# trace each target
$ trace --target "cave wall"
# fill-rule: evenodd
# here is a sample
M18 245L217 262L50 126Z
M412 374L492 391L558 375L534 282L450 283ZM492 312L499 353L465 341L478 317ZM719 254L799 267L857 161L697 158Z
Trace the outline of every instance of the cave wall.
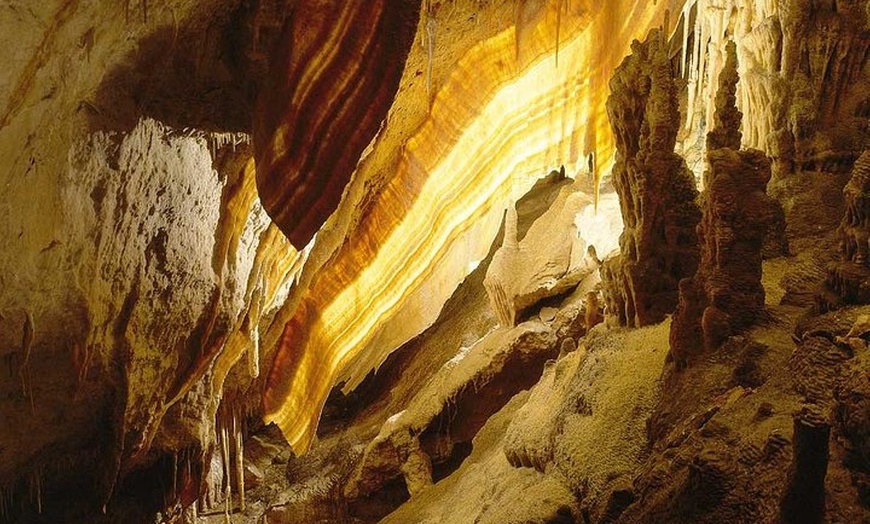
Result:
M248 133L257 92L285 20L301 2L228 2L172 0L95 5L74 0L16 2L0 6L0 41L9 52L8 74L0 77L0 157L7 163L0 186L0 288L0 354L4 361L0 486L17 498L42 482L87 469L97 477L97 499L106 499L118 475L157 460L155 456L191 446L198 448L195 461L209 463L219 434L249 413L256 419L264 390L268 419L278 421L298 450L307 447L328 390L340 380L351 390L393 350L432 324L445 300L488 250L506 204L557 164L594 179L608 171L614 147L604 109L610 75L634 39L680 11L678 2L520 2L518 10L499 2L446 2L421 14L394 101L383 122L370 118L363 150L346 158L330 195L345 195L312 244L299 253L266 218L256 196ZM722 2L688 2L683 45L671 48L687 83L686 126L680 138L685 153L705 130L711 88L723 62L723 41L736 38L742 80L737 99L744 114L744 142L774 156L774 173L786 178L794 168L842 170L867 143L867 7L862 1ZM221 390L243 407L220 411ZM332 347L333 328L350 334ZM531 92L533 102L516 104Z
M413 46L388 124L348 185L343 202L319 233L301 280L301 292L291 297L287 307L286 325L265 394L266 421L278 423L295 449L307 449L331 384L340 383L349 392L396 348L432 324L442 304L488 250L508 202L524 193L537 179L563 163L569 173L595 177L588 169L587 149L604 171L614 151L605 113L606 80L634 38L661 22L669 4L573 2L524 3L519 14L505 5L457 2L455 10L446 7L421 18L419 34L432 15L436 25L432 107L426 94L426 46ZM603 34L619 35L610 47L598 45ZM395 133L405 133L403 149L393 150Z
M3 359L0 483L5 510L49 506L48 495L77 479L85 485L74 505L94 509L106 503L118 482L131 471L152 465L160 456L191 449L190 460L198 463L213 445L225 378L238 361L246 365L231 387L243 389L260 370L257 327L282 302L303 258L271 224L257 197L249 137L250 85L239 78L248 46L239 46L234 55L226 27L249 20L238 2L169 1L97 5L73 0L61 2L12 2L0 7L3 45L9 50L0 82L0 148L5 164L0 200L0 237L5 248L0 255L0 355Z

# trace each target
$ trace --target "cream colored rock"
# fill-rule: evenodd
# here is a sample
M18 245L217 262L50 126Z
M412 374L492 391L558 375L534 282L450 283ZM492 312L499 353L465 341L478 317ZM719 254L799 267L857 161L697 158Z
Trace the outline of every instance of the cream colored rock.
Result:
M449 434L426 450L422 449L417 437L431 426L445 409L458 409L467 402L475 402L481 398L475 392L482 391L490 383L497 383L501 377L513 377L518 372L533 380L537 378L533 370L537 367L543 368L544 362L557 356L559 350L554 329L540 322L530 321L513 328L495 330L469 348L464 348L452 359L446 363L410 401L406 409L390 417L383 425L378 434L366 447L364 454L344 490L345 495L351 500L369 496L390 480L402 474L411 494L421 493L431 482L431 462L436 459L446 459L453 444ZM510 388L520 389L513 378L503 389L508 398L487 398L480 409L499 409L499 402L507 402L512 394Z
M521 241L517 240L517 216L515 206L509 205L505 220L505 238L502 246L496 253L488 269L484 283L492 305L501 325L508 327L516 325L518 315L541 300L565 292L578 284L582 278L593 271L598 266L588 252L586 243L576 225L576 216L592 202L587 196L570 186L564 189L548 211L535 222Z

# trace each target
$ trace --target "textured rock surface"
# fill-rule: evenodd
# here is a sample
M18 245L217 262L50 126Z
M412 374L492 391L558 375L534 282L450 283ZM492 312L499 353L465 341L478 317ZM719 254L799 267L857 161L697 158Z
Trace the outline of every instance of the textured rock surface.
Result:
M431 468L427 473L416 465L420 462L447 460L455 443L471 438L490 415L497 412L514 394L536 382L545 361L558 355L557 339L553 329L539 322L530 321L511 328L502 328L492 332L470 347L461 349L455 357L446 363L410 401L406 409L387 420L376 437L366 448L363 458L344 491L351 500L368 496L399 475L403 475L412 496L431 484ZM422 451L420 439L424 439Z
M383 524L397 524L415 522L431 524L453 522L477 522L491 524L508 524L556 522L571 522L580 516L573 494L555 479L530 469L519 469L511 467L505 457L500 440L511 417L527 397L527 393L521 393L489 420L474 440L474 450L456 474L439 483L420 497L416 497L383 520Z
M253 172L245 163L244 145L234 155L228 146L219 150L225 160L212 157L209 134L180 133L151 120L142 120L129 134L117 135L99 132L73 145L58 188L56 212L18 215L23 251L33 241L35 264L29 268L18 267L8 251L3 263L14 268L20 277L3 285L16 293L4 294L5 359L21 380L4 382L5 416L2 468L5 483L21 472L38 467L55 480L76 469L79 475L96 475L94 497L109 497L117 478L136 468L150 465L163 453L173 454L189 447L198 450L188 461L211 460L206 451L215 442L217 413L231 367L242 361L245 369L233 387L243 387L259 374L258 340L260 315L270 315L293 280L291 268L297 253L275 232L255 198ZM59 222L47 245L40 247L36 226L52 214ZM97 441L105 453L98 460L76 448ZM39 413L57 412L58 416L38 417ZM43 463L62 464L45 469Z
M228 48L244 55L248 50L243 36L250 11L240 10L238 2L195 2L178 0L157 3L13 2L0 6L0 39L7 50L0 87L0 151L4 160L0 199L0 238L6 248L0 254L0 354L11 375L0 383L0 484L5 508L27 520L40 505L44 512L71 518L76 512L97 512L112 496L141 480L141 500L185 498L187 505L201 492L200 473L211 461L216 438L234 417L217 415L225 394L243 405L239 390L246 390L263 365L257 340L290 288L303 259L270 223L257 198L249 140L245 131L251 108L247 94L255 75ZM76 493L72 499L45 493Z
M369 155L361 162L339 208L318 234L298 289L286 307L285 329L265 393L266 420L280 425L297 451L310 445L319 416L332 385L342 382L345 393L353 389L394 350L424 330L436 320L440 307L488 251L499 228L506 204L529 189L536 179L552 170L554 159L570 173L583 172L587 164L584 150L597 151L598 166L607 167L613 150L604 115L607 78L633 38L661 22L667 5L636 1L599 3L572 2L568 12L557 2L525 2L522 8L532 12L518 51L512 3L458 1L434 13L435 41L432 84L438 93L432 100L426 98L423 72L429 69L417 45L410 54L395 107ZM608 35L608 46L597 45L598 35ZM437 38L449 32L463 38ZM554 55L559 41L559 67Z
M817 299L817 307L822 311L838 308L845 304L863 304L870 303L870 268L868 268L868 253L870 242L870 179L870 150L863 153L853 167L851 177L843 191L845 202L845 212L838 230L839 244L839 260L830 265L824 287Z
M742 116L735 106L735 93L738 80L735 45L728 46L728 58L720 78L720 88L717 97L716 126L708 135L707 153L709 168L704 177L704 191L701 196L703 216L697 231L701 248L701 257L696 276L680 283L680 302L674 317L671 334L671 356L679 367L684 367L688 358L703 349L715 349L730 335L752 324L764 311L765 293L761 283L763 242L775 203L765 192L770 176L770 162L762 152L756 150L738 151L741 141L740 125Z
M0 516L24 522L138 522L217 521L258 522L357 524L378 520L408 497L407 485L427 486L426 462L409 438L405 472L351 510L342 498L344 483L388 414L398 413L457 348L471 346L492 324L479 272L442 312L441 305L488 251L507 204L556 164L593 180L608 172L613 146L604 111L608 78L633 39L681 8L677 1L426 1L392 107L368 148L341 158L349 185L323 188L345 197L307 252L294 251L258 205L247 136L253 101L268 69L268 51L291 12L327 33L352 38L379 28L359 22L377 9L322 25L316 10L361 8L319 0L83 2L10 0L0 5L0 40L5 50L0 81L0 216L0 369ZM579 368L622 372L582 373L570 388L553 376L547 404L569 390L585 392L566 438L551 447L546 426L512 460L542 468L512 468L499 441L522 396L468 443L494 408L485 394L463 393L461 416L438 416L430 428L448 427L458 439L448 460L431 466L434 485L418 491L393 521L570 522L770 522L777 519L790 459L792 413L808 402L833 411L824 518L832 522L866 522L870 496L866 448L866 350L861 336L846 336L856 317L849 308L811 319L796 348L790 337L797 310L784 304L807 304L837 247L829 226L839 221L843 175L868 142L868 9L864 0L806 1L689 0L675 22L684 29L668 42L668 61L688 85L681 147L699 165L706 156L698 144L714 121L714 91L726 60L725 41L735 38L740 59L743 143L771 154L796 256L766 264L772 321L685 371L680 382L666 375L663 400L644 439L643 427L661 353L631 351L632 334L596 327L587 339L580 299L595 283L586 281L568 303L538 313L566 361L587 350ZM258 428L265 377L272 368L302 384L323 382L323 390L298 389L302 401L284 414L314 437L313 418L336 379L355 386L394 349L409 339L401 366L384 369L373 405L364 391L349 399L335 392L313 454L292 459L276 428ZM327 136L342 119L330 111L351 97L306 98ZM336 70L310 64L312 86L330 84ZM273 349L295 313L293 328L306 336L287 338L277 361ZM420 452L445 441L436 430L418 437ZM318 146L359 148L364 140L332 145L325 136ZM535 420L565 422L546 407ZM372 116L360 130L371 133L382 117ZM438 330L413 338L440 315ZM304 354L323 367L297 365ZM327 314L345 302L348 316ZM603 459L617 454L610 477ZM659 348L667 329L653 328ZM332 348L335 333L349 333Z
M617 158L613 173L613 183L619 196L625 230L620 237L620 256L605 262L601 270L607 309L622 325L643 326L659 322L676 307L678 282L696 271L698 260L697 239L694 231L701 215L694 201L697 194L692 175L682 158L673 152L680 121L676 98L676 90L662 33L657 30L650 33L645 43L632 44L632 53L615 72L608 101L608 111L616 140Z
M647 418L656 404L658 392L655 380L661 373L666 353L666 335L668 327L667 323L631 332L587 336L576 351L548 367L542 379L533 389L528 401L517 413L505 434L504 449L509 461L516 467L532 467L541 472L556 473L571 491L585 495L584 506L600 502L616 479L627 477L643 460ZM609 439L606 435L620 434L618 439Z

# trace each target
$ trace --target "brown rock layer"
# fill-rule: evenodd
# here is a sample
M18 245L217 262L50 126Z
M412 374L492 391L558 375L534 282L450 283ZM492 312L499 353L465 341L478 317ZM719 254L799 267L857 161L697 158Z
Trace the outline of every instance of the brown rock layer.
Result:
M610 85L612 91L607 106L616 141L617 159L613 171L613 183L619 196L625 229L620 238L621 256L606 262L601 271L605 286L605 299L609 311L616 316L621 324L639 327L659 322L676 307L678 281L696 271L698 260L695 228L701 215L694 201L697 194L693 177L682 158L673 152L680 123L674 79L668 59L667 46L660 31L652 31L645 43L632 44L632 53L616 71Z
M420 0L378 1L371 2L300 2L287 23L271 64L270 82L260 93L254 131L257 166L257 184L264 207L294 245L303 248L335 209L362 153L379 131L396 94L416 29L420 11Z

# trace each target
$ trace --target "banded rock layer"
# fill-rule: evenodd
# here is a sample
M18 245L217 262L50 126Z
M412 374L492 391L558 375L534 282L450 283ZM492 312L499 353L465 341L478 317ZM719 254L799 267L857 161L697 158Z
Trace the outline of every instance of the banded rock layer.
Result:
M370 2L298 2L276 48L266 84L260 93L254 131L257 165L257 184L265 208L297 249L304 248L336 207L361 155L380 129L398 89L406 57L413 40L421 5L420 0L376 1Z
M391 176L377 194L367 194L363 188L378 179L371 171L379 151L391 146L375 141L372 156L361 164L337 213L318 236L293 306L294 314L287 320L264 396L265 420L277 423L297 452L309 447L325 399L334 384L343 382L347 393L395 349L433 323L442 304L489 250L508 202L515 200L556 165L564 164L571 173L586 162L583 150L595 150L599 166L608 164L613 150L605 116L606 80L633 38L661 22L667 4L651 5L645 2L607 3L572 1L566 11L562 2L541 4L535 24L522 32L521 53L517 54L517 34L514 25L476 44L451 68L451 74L438 90L430 112L388 172ZM408 64L423 64L412 52ZM335 239L343 226L348 228L338 244ZM475 20L459 21L465 31ZM600 46L605 33L613 44ZM444 10L436 22L447 23ZM559 65L554 61L558 41Z

